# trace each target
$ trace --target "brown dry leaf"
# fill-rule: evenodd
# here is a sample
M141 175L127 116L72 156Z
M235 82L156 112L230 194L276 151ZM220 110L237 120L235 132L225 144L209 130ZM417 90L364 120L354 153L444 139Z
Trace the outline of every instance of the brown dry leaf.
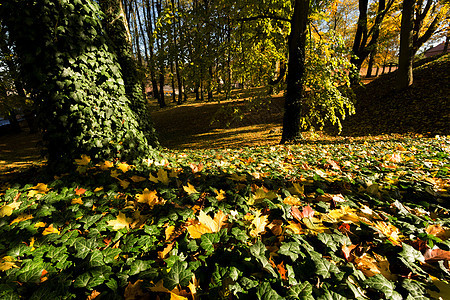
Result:
M427 249L424 254L425 261L428 263L436 262L442 260L447 262L450 261L450 251L443 250L438 248L434 249Z
M397 281L397 276L391 273L389 269L390 264L388 260L382 256L375 253L373 257L366 253L364 253L359 257L354 257L354 263L358 269L362 271L366 276L370 277L379 274L383 275L387 279L393 281Z
M287 271L284 266L283 260L280 264L276 265L276 267L280 275L282 280L286 280L288 279L286 275Z
M138 183L146 180L146 178L140 176L134 175L131 177L130 178L133 182Z
M283 231L282 228L283 221L281 220L273 220L267 227L271 230L273 234L277 236L281 235Z
M264 233L265 232L265 228L268 223L268 216L266 215L261 216L261 214L262 213L258 212L257 213L251 224L255 226L254 227L250 232L250 234L252 237L256 237L259 235Z
M450 228L444 227L443 228L441 224L434 224L436 225L431 225L427 227L426 232L431 235L435 236L441 239L442 240L448 240L446 239L450 238Z
M134 300L147 299L151 299L149 295L144 292L141 287L143 280L137 280L133 285L130 281L128 284L126 288L125 287L124 299L127 300Z

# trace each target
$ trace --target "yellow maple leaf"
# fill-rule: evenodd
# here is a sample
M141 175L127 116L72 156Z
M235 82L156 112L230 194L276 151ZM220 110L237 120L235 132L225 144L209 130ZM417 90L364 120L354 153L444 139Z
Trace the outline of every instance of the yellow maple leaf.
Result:
M36 249L34 248L35 238L33 237L31 237L29 245L30 248L31 246L31 251L33 251Z
M124 174L125 173L132 167L126 163L119 163L118 165L117 163L117 168L121 170Z
M100 169L104 171L110 169L108 168L112 168L114 165L114 163L109 161L106 161L100 164L99 165Z
M381 221L376 221L373 226L380 232L385 235L388 239L390 241L395 245L397 246L401 246L400 236L401 234L399 230L394 226L391 224Z
M103 187L98 187L94 189L94 191L95 193L103 190Z
M179 292L178 288L174 288L171 292L169 289L165 288L163 284L163 280L161 279L155 286L148 288L153 292L160 292L169 293L171 297L170 299L173 300L185 300L189 299L185 297L181 295L180 294L180 290Z
M79 166L85 166L89 164L91 160L92 159L88 156L83 154L82 156L81 154L81 159L75 159L76 164Z
M139 176L133 175L130 179L134 182L136 183L141 182L146 180L146 178Z
M213 219L201 210L198 218L199 224L188 225L187 229L191 237L195 239L200 238L202 234L207 233L218 232L221 228L225 226L228 215L226 215L220 210L216 213Z
M164 251L158 251L158 258L163 259L165 259L166 258L168 253L172 250L175 242L173 242L169 244L162 250Z
M198 193L198 192L193 185L191 185L188 181L188 185L187 186L183 186L184 191L188 193L188 195L195 194L193 193Z
M175 230L175 226L171 225L172 226L168 226L165 230L165 237L166 241L169 239Z
M12 207L9 205L4 205L0 210L0 218L4 217L5 216L9 216L11 215L13 211L13 207Z
M287 190L290 192L290 193L295 195L304 196L304 186L299 183L293 183L293 186Z
M48 192L49 190L47 185L43 183L39 183L35 186L30 188L30 190L28 193L28 197L33 197L38 194L44 194Z
M36 222L38 223L34 224L34 227L38 228L43 227L47 226L46 225L46 223L39 221L41 222Z
M267 191L262 188L257 188L248 203L251 205L252 205L265 199L273 200L273 199L277 198L277 196L274 192L270 191Z
M157 173L157 177L154 177L150 172L149 176L149 180L155 183L161 182L162 183L166 185L168 185L170 181L167 171L166 171L163 169L159 169Z
M28 220L33 218L33 216L29 214L22 214L20 215L11 222L10 225L15 224L13 223L18 223L23 221Z
M53 227L53 224L50 225L46 228L44 230L42 234L45 235L46 235L50 234L55 233L59 235L60 233L60 231L56 228Z
M192 279L188 286L189 289L192 297L192 299L196 299L197 289L198 285L199 287L198 279L197 281L196 277L194 273L192 276Z
M152 209L154 205L161 205L165 203L166 201L162 199L160 200L158 196L157 195L157 191L151 191L146 188L145 188L142 194L137 194L136 197L138 202L141 203L147 203Z
M76 198L71 200L71 204L78 204L82 205L83 203L82 199L80 198Z
M303 228L302 228L300 224L292 221L288 221L289 225L285 227L288 230L295 234L305 234L305 232Z
M216 199L219 201L221 201L225 199L226 198L225 195L225 191L222 190L222 188L219 192L216 188L214 191L216 194Z
M127 218L126 215L121 212L119 212L118 217L117 215L116 219L108 221L107 223L109 226L113 226L113 230L119 230L125 228L127 228L128 229L133 220L132 218Z
M284 203L288 205L295 206L299 206L303 205L303 203L298 197L292 196L288 196L283 200L283 204Z
M126 288L125 287L124 298L126 300L145 299L147 295L144 291L142 287L143 280L139 278L134 284L130 282L128 284Z
M117 171L118 170L111 170L110 175L110 176L114 178L118 178L119 174Z
M4 256L0 261L0 271L4 271L8 270L12 268L19 268L13 261L15 260L10 256Z
M259 235L264 233L265 232L265 228L268 223L268 216L266 215L261 216L261 213L258 211L256 214L256 215L251 224L255 227L250 231L250 235L253 237L257 237Z
M389 268L390 264L388 260L384 257L376 253L373 253L373 257L366 253L364 253L360 256L354 258L354 263L358 269L362 271L366 276L371 277L377 274L381 274L389 280L395 281L397 280L397 276L391 273Z

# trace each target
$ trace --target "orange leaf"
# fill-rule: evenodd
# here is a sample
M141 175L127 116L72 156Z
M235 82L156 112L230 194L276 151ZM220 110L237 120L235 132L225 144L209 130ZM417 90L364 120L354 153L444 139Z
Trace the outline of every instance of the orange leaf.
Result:
M286 271L287 272L284 266L283 260L280 264L276 265L278 271L280 275L282 280L286 280L288 279L286 275Z
M87 300L91 300L94 299L101 294L101 293L95 290L93 290L91 294L87 297Z
M189 233L192 238L200 238L202 234L207 233L218 232L221 228L225 226L228 215L226 215L220 210L216 213L213 219L201 210L198 219L199 223L188 226L187 229Z
M172 249L175 242L173 242L169 244L162 250L164 251L158 251L158 257L161 259L165 259L167 255Z
M351 251L357 247L357 245L352 245L348 246L346 245L342 245L341 249L343 253L346 260L349 261L351 253Z
M425 261L429 263L438 261L443 260L447 262L450 260L450 251L448 251L436 248L437 249L427 249L424 254Z
M282 226L283 222L282 220L273 220L267 227L271 230L274 235L278 236L282 234L282 229L281 224Z
M77 188L75 188L75 191L76 195L81 196L79 195L83 195L86 191L86 189L80 188L77 186Z

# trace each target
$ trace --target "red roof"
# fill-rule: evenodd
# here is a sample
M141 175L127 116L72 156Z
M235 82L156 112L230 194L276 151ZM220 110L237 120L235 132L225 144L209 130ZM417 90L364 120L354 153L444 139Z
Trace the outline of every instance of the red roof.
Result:
M442 43L434 47L429 49L424 53L425 57L428 57L443 53L444 47L445 42L442 42ZM448 47L447 52L448 54L450 51L450 47Z

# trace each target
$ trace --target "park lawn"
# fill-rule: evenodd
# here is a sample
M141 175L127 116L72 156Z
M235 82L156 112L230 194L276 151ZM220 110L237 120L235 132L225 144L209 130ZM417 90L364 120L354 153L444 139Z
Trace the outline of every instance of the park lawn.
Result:
M116 299L201 299L205 298L274 299L424 299L449 296L445 280L449 280L450 236L449 200L450 196L450 138L443 136L428 138L417 136L384 135L376 137L348 138L337 141L311 141L295 146L272 146L195 150L165 150L159 159L137 166L113 161L94 166L88 157L79 157L77 172L27 184L12 184L0 198L0 295L2 299Z

